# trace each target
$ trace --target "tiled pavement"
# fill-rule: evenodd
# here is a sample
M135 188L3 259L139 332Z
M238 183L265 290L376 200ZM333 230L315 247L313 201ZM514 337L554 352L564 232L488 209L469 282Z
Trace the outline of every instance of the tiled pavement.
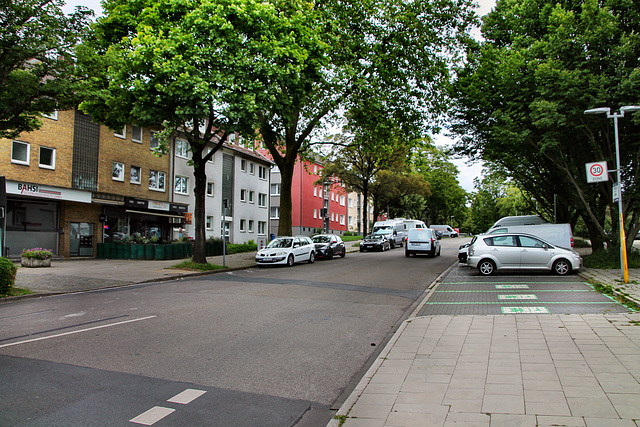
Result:
M423 307L418 307L413 316L403 324L328 426L337 427L342 422L344 427L457 426L525 427L532 426L640 427L640 313L634 312L599 315L520 314L516 315L416 316ZM640 270L630 271L630 284L623 285L617 280L620 272L584 269L583 277L622 288L627 297L640 304Z

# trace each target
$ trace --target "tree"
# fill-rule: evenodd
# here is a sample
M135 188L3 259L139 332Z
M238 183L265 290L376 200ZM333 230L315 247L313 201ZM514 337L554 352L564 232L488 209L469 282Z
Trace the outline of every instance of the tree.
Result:
M11 139L23 132L30 132L39 128L41 124L39 118L43 113L49 114L57 110L63 110L76 107L78 101L76 97L77 81L74 77L74 48L83 36L92 12L83 7L78 7L73 15L65 16L62 11L63 0L13 0L0 3L0 137Z
M435 8L431 2L412 1L372 0L352 2L330 0L322 2L300 2L291 5L274 2L285 16L296 16L304 11L304 18L299 18L300 27L290 42L299 44L304 54L285 64L275 62L274 67L282 68L293 62L300 72L275 74L264 83L272 103L260 107L258 115L260 133L281 173L282 186L279 229L285 234L291 232L291 186L294 167L299 155L305 153L311 145L311 136L343 111L375 99L397 124L409 124L424 132L428 119L435 118L446 109L445 90L450 80L448 64L457 59L458 45L468 37L466 32L474 18L469 0L442 0Z
M394 170L383 170L378 173L375 181L371 186L371 191L374 213L374 218L376 218L383 212L387 212L389 218L402 217L413 211L416 219L423 219L426 204L425 200L431 195L431 186L422 175Z
M93 38L83 47L82 70L92 78L81 108L98 120L115 129L127 123L151 126L163 125L162 151L166 152L170 136L176 134L184 135L189 143L195 183L195 235L194 262L206 263L205 231L206 163L234 132L253 136L255 128L255 107L268 96L261 82L267 75L283 72L275 69L273 63L281 64L289 73L299 70L294 64L287 68L283 63L304 54L296 44L287 45L288 38L297 30L296 16L282 16L274 4L255 0L203 1L160 0L132 2L125 0L109 0L104 3L105 16L95 23Z
M613 209L610 183L586 184L584 164L601 160L615 164L610 120L583 115L584 110L592 107L632 105L640 102L640 3L629 0L582 1L524 0L498 2L496 9L484 18L483 34L486 41L469 48L467 65L458 71L457 105L454 111L454 130L462 137L456 147L460 153L493 162L507 170L517 185L535 198L544 209L551 210L557 198L558 221L576 223L578 215L584 219L594 249L601 249L608 238L604 225L607 211ZM640 124L639 117L621 120L624 201L629 227L627 244L629 248L640 225L636 225L640 214L639 181Z

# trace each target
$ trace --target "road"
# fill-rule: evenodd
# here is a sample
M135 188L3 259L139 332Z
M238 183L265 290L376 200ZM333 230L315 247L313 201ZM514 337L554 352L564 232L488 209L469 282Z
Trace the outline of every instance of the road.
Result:
M352 253L345 257L287 268L256 268L189 279L0 304L0 362L3 367L0 377L0 425L27 426L74 425L129 425L133 423L163 426L203 425L220 426L295 426L325 425L397 327L416 306L429 284L455 261L461 239L444 239L441 258L405 257L402 248L382 253Z

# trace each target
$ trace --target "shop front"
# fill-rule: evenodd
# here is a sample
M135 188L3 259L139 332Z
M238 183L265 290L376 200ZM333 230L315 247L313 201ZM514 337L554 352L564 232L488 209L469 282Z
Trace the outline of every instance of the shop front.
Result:
M181 227L184 219L184 215L188 210L188 205L125 197L123 206L105 206L101 218L103 230L103 242L110 243L140 239L151 239L161 242L167 242L172 241L173 229Z
M62 219L66 216L66 209L87 210L86 206L91 204L91 193L87 192L23 182L7 181L6 186L7 198L6 221L6 256L13 258L19 257L23 249L34 248L42 248L51 250L57 256L69 256L64 243L65 229Z

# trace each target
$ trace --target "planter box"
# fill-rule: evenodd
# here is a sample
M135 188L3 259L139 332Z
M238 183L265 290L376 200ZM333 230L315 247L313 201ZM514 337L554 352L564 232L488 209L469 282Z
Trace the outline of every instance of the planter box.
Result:
M51 265L51 258L43 260L32 258L28 258L22 257L21 260L21 265L24 267L29 267L33 268L40 267L50 267Z

